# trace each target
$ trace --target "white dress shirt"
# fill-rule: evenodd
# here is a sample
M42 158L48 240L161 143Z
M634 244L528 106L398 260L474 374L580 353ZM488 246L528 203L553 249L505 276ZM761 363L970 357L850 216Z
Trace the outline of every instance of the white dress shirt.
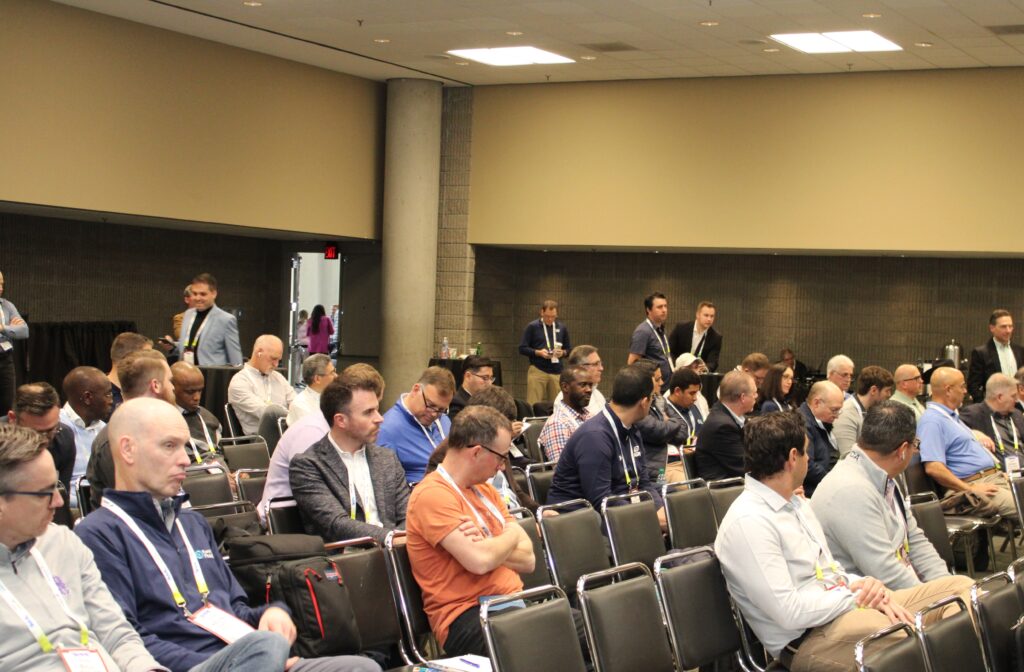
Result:
M228 389L228 399L237 415L244 434L249 435L256 434L262 414L268 406L275 404L287 409L295 398L295 390L277 370L271 370L269 374L263 374L254 367L246 365L232 377Z
M854 594L840 582L854 582L862 577L847 573L833 558L826 542L826 537L807 500L795 495L788 500L747 474L744 491L729 509L719 529L715 546L730 592L757 636L775 658L785 645L802 635L806 629L824 625L856 607Z
M72 483L66 484L70 498L70 505L73 509L78 506L77 499L77 489L73 486L77 479L85 474L93 443L96 437L107 424L100 419L87 426L84 421L73 409L69 403L65 403L61 409L59 415L60 422L70 426L74 432L76 448L76 453L72 476Z
M307 387L295 397L288 409L287 423L290 426L296 423L304 416L314 412L320 413L320 400L321 394L309 387Z
M382 526L378 513L369 466L367 461L365 445L354 453L350 453L340 448L328 432L327 436L330 443L337 451L348 473L348 478L351 494L353 487L358 498L358 503L363 510L366 523L378 526Z
M1017 364L1012 350L1009 344L1004 344L994 339L993 340L1000 364L1001 372L1012 378L1015 376L1017 369Z

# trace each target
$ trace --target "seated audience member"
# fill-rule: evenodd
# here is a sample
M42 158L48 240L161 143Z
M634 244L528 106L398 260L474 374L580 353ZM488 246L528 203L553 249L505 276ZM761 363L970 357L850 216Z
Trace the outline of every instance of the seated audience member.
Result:
M13 425L1 425L0 430L0 590L6 607L0 611L0 661L4 670L20 671L62 672L67 669L110 670L163 670L153 659L107 589L89 551L68 528L50 524L55 512L64 505L64 492L43 434ZM64 657L74 657L87 666L68 668Z
M440 367L428 367L408 393L402 394L399 399L385 414L378 440L379 445L390 448L397 453L410 484L423 479L427 462L431 454L446 437L452 421L446 415L455 390L454 378L450 371Z
M744 428L747 470L745 489L725 514L714 545L731 595L763 646L793 672L827 672L854 669L854 642L895 622L913 623L913 613L943 597L962 592L971 581L962 577L942 578L911 588L891 592L878 579L849 573L833 557L821 527L808 501L794 493L804 481L808 461L806 433L798 416L791 413L772 413L751 419ZM899 641L890 637L873 646ZM936 610L926 622L942 617Z
M45 439L60 480L67 487L74 488L72 480L76 451L74 435L71 429L59 421L60 406L59 399L56 391L48 382L22 384L16 389L13 407L1 421L12 425L21 426L39 432ZM73 522L68 500L65 496L63 503L54 510L54 523L71 527Z
M692 448L696 443L696 437L703 425L705 416L697 406L697 402L702 385L700 376L694 371L686 366L675 370L664 394L666 401L666 415L678 419L685 424L687 431L686 441L680 447Z
M138 351L153 348L152 340L140 334L132 332L123 332L115 337L110 349L111 369L106 375L111 384L113 399L111 414L124 401L117 372L117 366L125 357Z
M175 406L175 397L170 369L163 354L152 349L137 352L123 359L119 366L119 377L122 383L122 391L125 401L143 397L157 399ZM86 472L91 488L90 500L94 509L100 506L104 490L113 487L115 481L114 462L110 447L108 429L104 427L97 436L93 444ZM193 463L200 463L206 458L213 455L201 447L197 453L193 445L190 441L186 448Z
M840 416L833 421L832 433L840 458L845 457L856 443L866 411L874 405L891 397L894 386L892 373L880 366L867 366L862 369L858 375L855 394L844 402Z
M518 351L520 355L526 356L530 363L527 373L527 403L531 405L541 402L552 400L552 396L557 394L559 376L563 367L562 359L567 351L571 350L571 344L568 328L558 320L558 302L549 298L542 302L540 309L540 317L528 324L524 331Z
M894 391L891 399L910 407L919 421L925 409L917 398L924 389L924 380L921 372L915 364L902 364L896 368L893 375L894 381Z
M966 395L967 388L962 371L951 367L943 367L933 371L931 378L931 399L918 424L921 458L926 472L940 487L945 488L947 497L960 492L971 492L980 497L982 502L996 507L1003 516L1016 516L1017 512L1005 474L999 471L998 462L993 453L980 442L978 437L960 418L957 411Z
M643 443L645 463L649 480L659 487L665 482L668 463L668 444L676 446L684 444L689 436L689 427L667 409L667 402L661 393L663 385L660 368L650 360L640 360L633 364L651 375L654 388L648 414L636 423Z
M193 454L215 451L219 443L221 432L220 422L214 414L199 404L205 385L205 377L201 369L185 362L177 362L170 367L172 384L176 404L189 426Z
M272 455L261 501L257 509L262 520L266 523L266 513L273 499L293 497L290 482L290 464L294 457L304 452L327 435L329 426L322 412L317 412L305 416L294 425L290 425L279 441ZM377 370L368 364L358 363L345 368L335 381L354 387L368 387L374 391L379 403L383 395L385 385L382 377Z
M792 410L796 408L792 401L791 393L793 389L794 373L790 367L781 363L771 365L758 392L760 403L759 413L775 412Z
M292 459L289 470L292 494L298 504L307 533L317 535L330 542L369 536L383 543L388 531L404 528L409 489L405 474L394 452L374 444L383 419L379 412L379 403L373 385L336 382L326 388L320 400L323 415L330 428L325 437Z
M1024 348L1012 342L1014 323L1011 314L1005 308L992 311L989 321L989 329L991 336L986 343L972 350L967 378L968 391L974 401L979 402L983 399L985 384L992 374L999 372L1011 377L1024 363Z
M228 400L239 420L243 434L248 435L257 434L261 424L286 415L287 409L295 398L295 391L285 377L275 370L283 355L283 343L276 335L263 334L256 339L251 357L231 379L228 389Z
M866 411L858 439L847 456L818 485L811 503L814 512L824 529L829 547L840 564L855 574L876 577L892 590L910 588L923 582L949 576L947 566L917 524L913 512L904 502L903 495L894 479L906 469L917 449L916 424L913 412L904 405L891 401L880 401ZM863 377L870 366L860 372Z
M604 368L598 349L591 345L581 345L573 348L570 352L565 364L584 367L591 373L592 389L590 401L587 406L589 418L601 412L608 402L599 388ZM560 390L554 401L555 405L565 397Z
M218 284L216 279L209 273L201 273L192 279L190 286L190 307L183 315L181 334L177 344L177 354L179 360L202 366L241 366L243 358L238 333L237 319L234 315L218 307L216 303Z
M287 422L289 426L296 423L303 417L311 413L320 413L320 396L324 389L337 378L336 368L327 354L312 354L304 360L301 367L302 379L306 386L294 399L288 409Z
M808 383L809 373L806 364L796 358L795 354L791 348L785 348L781 350L779 357L779 362L789 367L794 372L794 386L790 393L791 401L796 405L801 403L805 399L808 388Z
M699 433L695 454L698 476L709 481L741 476L744 474L742 429L746 421L746 414L753 410L757 399L756 383L752 375L739 371L730 371L723 378L718 390L720 399L711 409Z
M996 373L989 378L986 384L984 401L963 408L959 416L967 426L973 430L985 434L995 445L998 458L1002 465L1003 471L1009 474L1020 471L1024 460L1024 414L1014 406L1017 400L1016 381L1002 373Z
M684 353L677 358L674 367L674 372L684 368L689 368L700 377L708 373L707 367L701 359L695 357L690 353ZM696 397L695 406L705 419L711 410L708 402L702 391L698 391Z
M188 496L179 492L190 460L184 449L190 435L186 423L171 405L152 399L135 399L127 401L111 418L110 435L116 467L116 487L105 494L102 508L84 518L75 531L94 554L100 573L128 619L141 634L146 647L161 664L174 671L237 669L282 672L296 628L287 611L276 604L249 607L243 590L218 552L212 531L202 515L181 506ZM290 670L380 670L376 664L357 656L341 659L297 660ZM214 632L220 629L229 615L240 620L253 629L232 644L197 624L199 613ZM233 622L232 631L249 629Z
M456 391L450 405L448 415L451 420L466 406L473 395L490 387L494 382L493 364L489 358L474 355L463 360L463 378L462 383Z
M463 410L452 424L447 450L441 464L415 487L409 502L407 547L413 574L423 593L423 603L431 628L447 655L488 654L479 618L479 602L490 597L508 595L524 589L519 573L531 573L536 565L533 546L523 529L513 520L497 492L488 482L501 466L511 443L511 423L495 409L473 406Z
M553 414L546 421L538 439L544 457L549 461L557 461L566 443L571 436L590 416L588 408L594 387L592 372L585 367L570 364L564 367L560 375L561 398L555 402Z
M1022 366L1016 373L1014 377L1017 387L1017 399L1015 403L1016 409L1024 412L1024 366Z
M745 372L752 376L758 389L762 386L770 368L771 364L766 355L759 352L754 352L747 355L738 366L737 370Z
M651 374L640 367L631 365L619 370L613 382L612 400L600 414L588 420L570 437L557 464L546 503L553 504L584 498L598 511L605 496L623 494L647 490L653 497L664 525L664 514L661 496L655 484L649 478L645 463L643 442L637 424L648 415L654 387Z
M695 319L689 322L676 324L669 336L669 342L671 350L677 356L684 353L690 353L706 362L709 372L717 371L723 338L713 327L716 316L716 307L710 301L701 301L697 307Z
M844 354L839 354L832 357L828 362L826 366L826 379L836 385L843 393L844 397L844 401L853 396L849 391L850 386L852 382L855 366L854 362Z
M834 466L838 460L839 456L835 440L832 434L832 423L840 416L844 402L841 390L829 380L816 382L811 388L806 401L800 406L799 411L804 420L809 441L808 450L809 460L806 479L804 485L806 497L811 497L817 485Z
M100 370L90 366L81 366L75 368L66 375L62 383L63 394L66 401L59 414L60 422L71 428L75 437L76 455L72 478L73 483L86 474L94 441L106 424L105 420L109 417L112 403L112 388L110 382ZM69 494L71 508L78 508L77 495L73 487Z

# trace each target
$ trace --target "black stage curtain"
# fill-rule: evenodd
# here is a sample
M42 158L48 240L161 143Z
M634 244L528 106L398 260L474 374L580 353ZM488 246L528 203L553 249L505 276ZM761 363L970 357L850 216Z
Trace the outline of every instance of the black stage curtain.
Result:
M93 366L104 372L109 371L111 365L110 348L115 337L120 333L137 331L136 323L132 321L113 321L109 322L72 322L30 323L30 335L26 346L25 369L19 372L19 382L49 382L60 392L63 379L68 372L78 366Z

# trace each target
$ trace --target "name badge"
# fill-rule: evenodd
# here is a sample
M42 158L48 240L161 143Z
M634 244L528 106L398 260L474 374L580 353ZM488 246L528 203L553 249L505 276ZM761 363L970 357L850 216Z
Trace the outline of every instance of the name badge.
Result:
M195 351L188 349L183 352L182 356L182 360L188 364L195 365Z
M639 446L633 446L632 449L632 453L633 457L640 457L641 455L641 450Z
M77 648L59 648L57 652L60 657L65 668L69 672L109 672L101 656L96 650L89 648L75 647Z
M1021 471L1021 466L1020 457L1015 454L1013 455L1007 455L1005 458L1005 471L1009 474L1013 475Z
M7 341L2 341L0 344L0 352L7 352L12 350L13 346L11 342Z
M510 453L513 457L518 458L522 458L523 456L522 452L514 445L516 444L511 444L510 449Z
M231 644L248 634L255 631L253 627L229 613L213 605L207 605L193 613L189 618L192 623L216 636L227 644Z

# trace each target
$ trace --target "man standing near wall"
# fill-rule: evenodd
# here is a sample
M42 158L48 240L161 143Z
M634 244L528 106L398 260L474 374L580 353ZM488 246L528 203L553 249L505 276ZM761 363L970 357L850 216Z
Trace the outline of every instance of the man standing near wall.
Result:
M193 278L191 285L191 306L184 314L181 332L177 347L179 359L197 365L227 365L240 366L243 358L239 339L237 321L234 316L216 306L217 290L217 281L210 273L202 273Z
M666 296L659 292L655 292L644 298L644 306L646 313L646 319L635 328L631 339L627 364L631 364L640 359L645 358L653 360L657 362L662 372L662 379L667 380L671 379L673 358L669 341L663 328L668 316L668 304Z
M561 358L572 349L569 334L565 325L557 320L558 310L558 303L550 298L542 303L539 318L526 326L519 349L519 353L529 358L530 364L527 377L527 401L531 406L535 403L545 401L553 401L559 392L559 376L562 370Z
M15 394L15 375L13 351L13 341L29 338L29 327L21 317L16 307L8 300L0 298L0 415L5 414L12 408ZM0 297L2 297L4 286L4 276L0 271Z
M677 323L669 337L669 341L672 352L677 356L687 352L704 361L711 372L717 371L722 344L722 336L712 326L716 317L716 307L709 301L701 301L697 307L695 320L684 323Z
M1007 310L997 309L990 315L989 326L991 337L986 343L972 350L967 380L970 395L977 402L983 401L986 383L993 374L1000 372L1012 378L1024 362L1024 348L1011 342L1014 329L1013 318Z

